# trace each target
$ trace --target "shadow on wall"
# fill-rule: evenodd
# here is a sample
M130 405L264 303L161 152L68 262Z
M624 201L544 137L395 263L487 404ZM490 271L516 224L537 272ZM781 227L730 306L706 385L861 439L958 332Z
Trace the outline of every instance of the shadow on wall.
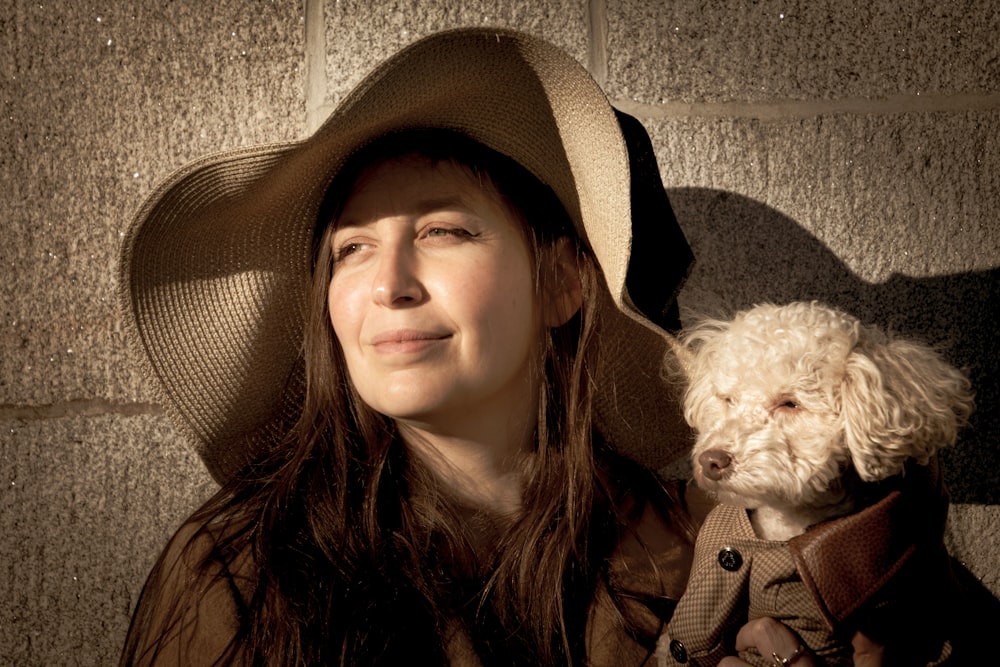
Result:
M919 339L938 347L949 361L967 371L976 393L977 410L956 446L943 453L945 477L953 502L1000 504L1000 485L993 471L1000 470L1000 357L1000 269L927 278L893 275L887 282L875 284L862 280L822 243L792 219L759 202L729 192L698 188L668 189L674 212L698 260L680 298L682 309L687 307L709 316L725 316L759 302L782 303L797 300L818 300L853 314L864 322L888 329L898 335Z

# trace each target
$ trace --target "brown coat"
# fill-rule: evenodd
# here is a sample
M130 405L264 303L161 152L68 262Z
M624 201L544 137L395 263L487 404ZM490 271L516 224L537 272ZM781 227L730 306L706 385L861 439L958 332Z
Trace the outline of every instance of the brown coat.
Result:
M649 507L630 529L608 562L606 582L599 586L590 610L585 638L591 667L617 667L647 663L664 626L685 587L693 554L693 544L686 534ZM147 588L157 594L142 597L137 615L149 620L138 624L134 620L128 641L138 659L128 664L147 665L210 665L223 654L237 630L238 600L233 591L247 592L253 565L248 557L216 577L200 576L192 565L202 560L213 542L208 536L190 541L197 528L190 524L182 528L169 545ZM474 667L480 664L463 629L457 624L447 646L450 664L456 667ZM198 604L182 609L178 631L165 630L174 611L169 600L196 599ZM691 493L696 519L707 511L704 497L699 492ZM144 651L159 642L156 659L142 658Z
M948 506L934 469L911 469L904 479L893 480L881 488L878 501L854 514L823 523L785 543L758 539L743 508L721 505L710 513L699 533L691 579L663 638L657 656L660 667L680 665L716 665L721 658L733 652L734 635L746 621L765 616L779 619L794 630L825 665L849 667L852 663L851 637L859 629L889 647L900 647L909 653L895 664L920 665L945 665L951 652L942 605L953 592L950 565L941 540ZM774 661L746 651L741 657L755 666L769 667Z
M715 665L733 649L729 642L741 626L748 620L764 617L778 618L795 630L806 644L831 667L848 667L853 663L850 644L836 639L824 621L816 604L797 570L787 543L761 539L756 536L745 508L721 504L709 515L700 531L687 595L681 599L666 632L670 642L680 642L685 648L683 654L674 643L674 650L660 656L659 666L690 665ZM749 654L744 659L759 667L770 667L774 661ZM686 655L684 662L674 657Z

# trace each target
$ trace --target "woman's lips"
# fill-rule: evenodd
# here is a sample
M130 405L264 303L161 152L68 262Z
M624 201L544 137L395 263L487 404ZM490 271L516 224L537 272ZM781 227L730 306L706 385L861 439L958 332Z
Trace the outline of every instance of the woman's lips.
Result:
M383 332L373 337L370 344L378 353L409 353L422 351L434 346L444 340L450 338L450 334L445 332L405 329Z

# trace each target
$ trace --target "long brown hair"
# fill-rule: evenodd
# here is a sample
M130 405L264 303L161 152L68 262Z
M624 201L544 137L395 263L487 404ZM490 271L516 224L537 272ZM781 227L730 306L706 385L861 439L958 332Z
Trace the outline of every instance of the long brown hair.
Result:
M429 129L387 136L353 155L339 173L320 209L305 344L306 395L301 417L280 448L230 482L190 520L200 527L188 544L207 543L193 567L204 576L226 581L235 599L239 627L221 662L252 664L394 664L420 654L428 663L445 663L448 642L466 636L483 664L577 664L585 661L584 635L589 608L609 555L642 506L623 501L626 485L641 497L657 494L653 475L617 456L593 429L591 376L596 291L603 288L596 262L552 191L512 160L456 133ZM584 305L568 323L545 332L537 365L542 378L532 461L525 472L523 511L516 517L498 517L455 499L402 444L394 421L369 409L355 392L330 322L326 291L334 268L328 236L353 184L366 167L410 153L464 167L522 220L537 273L538 303L559 277L555 256L556 240L567 236L575 245ZM132 637L123 663L143 649L142 642ZM133 624L154 622L141 605ZM192 605L180 596L175 605Z

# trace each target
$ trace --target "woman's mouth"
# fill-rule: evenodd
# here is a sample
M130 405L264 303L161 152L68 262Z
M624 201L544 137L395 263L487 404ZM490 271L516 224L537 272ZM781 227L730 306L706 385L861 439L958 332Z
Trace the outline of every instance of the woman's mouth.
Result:
M370 344L378 353L389 354L412 353L424 351L451 337L451 334L445 332L408 329L381 332L372 338Z

